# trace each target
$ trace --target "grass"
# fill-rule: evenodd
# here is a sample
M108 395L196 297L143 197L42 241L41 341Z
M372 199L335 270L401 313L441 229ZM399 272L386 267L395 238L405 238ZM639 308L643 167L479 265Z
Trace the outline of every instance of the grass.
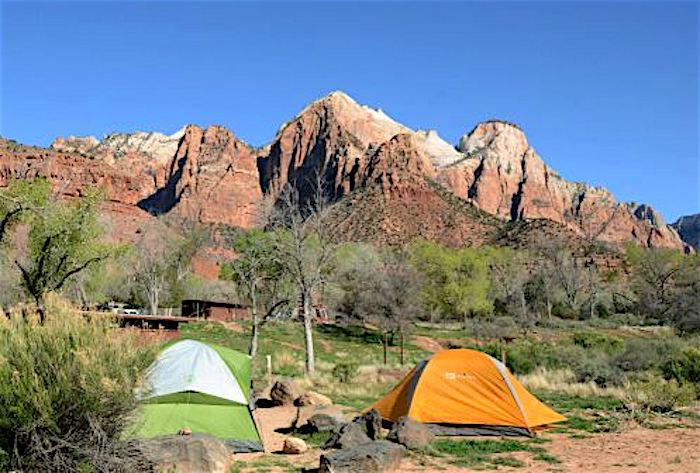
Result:
M251 461L234 461L229 470L229 473L245 473L254 472L259 473L276 471L295 472L299 471L299 467L282 457L271 455L259 457Z
M527 452L533 455L533 459L551 464L560 463L558 458L548 453L543 447L537 445L544 441L535 439L525 441L509 439L497 440L488 439L484 440L464 439L465 440L441 439L436 441L424 451L425 454L441 458L451 465L476 469L481 469L492 466L523 467L524 462L506 454L517 452Z

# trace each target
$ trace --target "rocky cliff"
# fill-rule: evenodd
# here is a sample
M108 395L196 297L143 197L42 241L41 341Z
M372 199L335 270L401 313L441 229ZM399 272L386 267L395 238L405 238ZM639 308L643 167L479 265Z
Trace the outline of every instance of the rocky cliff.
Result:
M693 214L695 215L684 216L678 219L672 226L680 235L684 242L693 247L696 251L700 251L700 214Z
M520 128L507 122L493 120L477 124L455 147L442 140L435 131L415 131L391 119L384 112L361 105L342 92L335 92L310 104L281 128L270 144L256 151L222 127L214 126L204 129L190 124L172 135L156 133L109 134L100 140L94 137L57 139L49 149L24 146L5 140L0 141L0 186L10 177L45 176L54 183L57 191L69 197L79 195L88 186L103 186L107 195L106 212L117 216L117 225L127 233L136 229L139 222L160 214L173 213L206 224L223 224L245 228L256 226L258 203L268 195L273 201L285 185L295 186L306 195L321 181L326 195L335 205L334 212L342 238L402 243L418 236L456 245L490 242L511 222L551 221L555 226L517 225L519 242L531 239L523 235L533 229L549 228L569 232L579 240L601 240L616 244L632 241L651 247L685 247L677 233L650 206L618 203L607 190L564 180L539 157Z

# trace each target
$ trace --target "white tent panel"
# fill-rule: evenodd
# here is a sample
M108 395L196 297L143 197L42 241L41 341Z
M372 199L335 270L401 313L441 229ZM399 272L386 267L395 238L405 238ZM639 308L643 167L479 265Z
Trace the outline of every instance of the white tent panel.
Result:
M238 382L217 352L206 344L191 340L185 340L176 343L161 353L149 370L147 376L149 388L147 399L181 392L192 391L210 395L242 404L247 404L245 396Z

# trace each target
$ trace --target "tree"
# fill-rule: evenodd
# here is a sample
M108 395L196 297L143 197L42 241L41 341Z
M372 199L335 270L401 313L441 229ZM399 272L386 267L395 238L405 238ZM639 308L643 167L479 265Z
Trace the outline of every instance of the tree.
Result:
M0 244L6 241L7 237L14 226L19 223L30 214L39 214L42 209L44 209L52 197L50 184L44 179L39 178L35 179L30 179L14 180L10 181L7 187L0 192Z
M491 298L500 304L504 312L514 317L520 322L522 326L527 326L531 321L530 312L526 296L526 289L530 280L527 268L527 257L523 252L519 253L507 248L492 250L490 264L491 286Z
M547 311L551 311L554 303L558 303L571 315L580 316L584 308L588 303L589 315L593 315L597 301L598 287L600 283L595 265L590 258L577 259L562 241L547 241L540 243L537 254L539 261L536 272L541 278L541 284L548 285L545 296L547 300Z
M343 292L338 305L340 310L351 318L364 322L369 322L378 326L382 332L383 356L384 364L387 364L387 354L390 335L398 333L400 345L400 363L404 365L404 344L406 333L411 323L421 314L420 295L422 282L418 272L405 263L404 259L400 254L389 252L378 254L371 249L355 258L355 264L346 268L335 277Z
M96 191L91 190L83 197L69 201L61 201L50 195L50 187L44 180L12 184L3 194L2 224L1 236L5 238L12 226L19 230L22 226L25 233L15 238L15 265L20 272L22 289L35 301L41 324L45 320L44 299L47 293L60 290L75 276L101 263L113 254L114 247L101 242L105 232L98 220L98 205L102 196Z
M669 249L646 249L630 243L626 248L626 258L631 270L631 276L630 281L635 300L635 305L637 313L651 320L658 322L667 320L674 306L676 289L676 284L679 274L683 268L684 256L681 252Z
M259 307L267 304L261 304L261 298L267 299L266 303L276 299L282 274L282 267L275 257L272 237L261 230L251 230L236 237L233 242L232 248L236 255L235 259L222 267L221 278L233 281L236 285L238 292L250 307L252 330L249 352L251 357L255 357L257 353L260 327ZM278 300L272 304L276 305Z
M435 243L422 241L413 245L412 252L412 259L414 266L426 279L423 293L425 302L428 307L437 307L446 316L461 318L466 328L468 318L474 314L487 312L492 309L492 303L488 296L491 284L489 266L490 255L488 250L469 248L453 249L447 248Z
M299 309L304 328L306 359L306 373L312 376L315 372L315 361L313 341L313 325L312 298L323 282L334 261L334 252L336 245L332 237L327 206L325 201L321 182L318 178L313 194L303 199L296 187L289 185L283 189L277 204L270 214L270 223L273 228L272 239L275 255L279 263L292 280L296 288Z

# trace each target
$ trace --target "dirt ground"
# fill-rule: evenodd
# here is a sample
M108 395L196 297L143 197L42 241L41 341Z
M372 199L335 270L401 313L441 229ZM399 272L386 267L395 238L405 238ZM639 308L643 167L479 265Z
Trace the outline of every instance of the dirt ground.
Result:
M551 454L557 457L562 463L550 464L534 460L527 452L517 452L509 455L522 461L527 466L519 468L500 467L496 470L478 470L483 471L515 471L523 473L558 472L605 473L700 473L700 428L649 429L635 427L619 433L596 434L586 438L576 439L563 434L543 434L552 441L542 445ZM318 466L318 459L321 453L318 449L313 449L302 455L291 456L280 453L284 439L290 434L275 431L289 427L296 414L296 408L292 406L256 409L254 415L261 432L267 453L235 455L235 460L255 462L265 456L274 456L300 468L313 468ZM466 472L475 470L457 468L446 465L433 469L415 465L408 458L402 465L401 472ZM276 471L274 466L269 471Z

